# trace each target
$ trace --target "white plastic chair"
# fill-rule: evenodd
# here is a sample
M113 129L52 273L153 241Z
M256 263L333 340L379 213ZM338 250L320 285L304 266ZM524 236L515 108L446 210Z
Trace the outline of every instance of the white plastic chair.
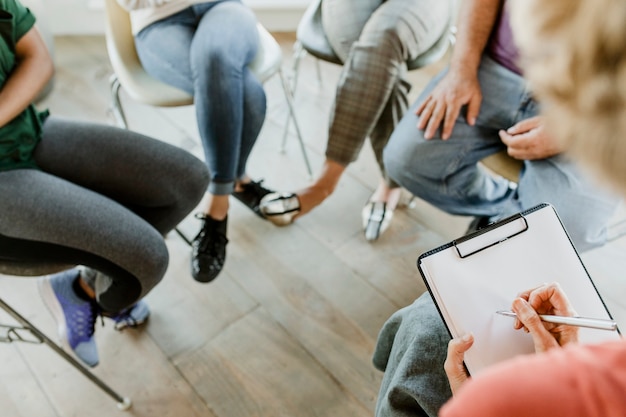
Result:
M127 128L128 126L119 95L119 90L121 86L133 100L140 103L160 107L172 107L189 105L193 104L193 97L178 89L160 82L145 72L138 58L132 33L129 13L114 0L105 0L106 10L105 34L108 54L114 72L110 79L110 84L112 104L112 111L117 123L121 127ZM257 24L260 38L260 48L254 60L249 66L260 82L264 83L275 74L279 74L291 119L296 120L291 89L282 72L282 51L279 45L273 37L261 24ZM312 170L299 126L296 121L296 132L308 176L312 179ZM285 147L285 140L280 147L282 152Z

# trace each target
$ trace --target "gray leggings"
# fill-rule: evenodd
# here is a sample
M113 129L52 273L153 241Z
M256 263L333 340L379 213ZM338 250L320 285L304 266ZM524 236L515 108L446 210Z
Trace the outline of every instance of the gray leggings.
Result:
M35 149L34 158L40 169L20 169L0 172L0 257L9 260L30 260L81 264L99 271L93 283L99 305L107 312L117 312L131 305L144 296L163 278L170 258L163 236L177 225L200 201L208 185L209 177L205 164L194 156L181 149L136 133L108 126L69 121L51 117L44 123L42 140Z

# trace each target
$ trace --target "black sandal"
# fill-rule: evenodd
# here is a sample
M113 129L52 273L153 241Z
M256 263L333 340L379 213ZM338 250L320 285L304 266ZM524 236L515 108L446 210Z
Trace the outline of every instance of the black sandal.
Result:
M240 186L243 190L239 191L233 191L232 195L238 200L251 209L255 214L264 219L266 218L260 210L260 203L263 197L273 192L273 191L265 188L262 185L263 180L259 180L258 182L252 181L248 183L241 183Z

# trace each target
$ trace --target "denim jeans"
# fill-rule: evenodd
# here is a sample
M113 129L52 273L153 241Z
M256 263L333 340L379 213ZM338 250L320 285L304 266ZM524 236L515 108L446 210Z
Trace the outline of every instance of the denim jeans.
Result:
M254 58L258 49L259 40L254 13L238 0L220 0L220 1L197 4L148 26L138 33L135 38L136 48L142 64L147 72L156 78L193 95L199 132L203 144L205 159L211 174L211 182L207 191L216 195L226 195L232 192L235 181L246 173L246 162L263 124L266 110L266 99L263 87L247 66Z
M498 136L498 130L508 128L518 122L538 114L539 106L533 99L524 79L487 57L483 57L479 72L479 78L483 99L475 126L468 125L463 111L458 118L450 138L445 141L437 139L425 140L422 132L416 128L419 119L415 114L416 107L432 90L445 71L435 77L398 125L384 150L384 163L391 178L417 196L449 213L472 216L486 216L495 220L521 211L543 202L551 203L556 209L578 250L586 250L603 244L606 240L607 222L617 207L619 200L601 189L588 178L565 156L559 155L546 159L525 161L517 187L504 178L489 174L477 161L506 148Z

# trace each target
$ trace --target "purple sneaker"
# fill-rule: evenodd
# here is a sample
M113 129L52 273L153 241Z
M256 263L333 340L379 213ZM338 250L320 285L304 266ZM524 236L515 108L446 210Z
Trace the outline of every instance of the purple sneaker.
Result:
M46 305L57 322L59 336L63 344L70 349L82 362L91 367L95 367L99 362L99 358L94 336L94 327L98 314L98 307L96 303L84 300L76 295L73 288L73 283L79 276L79 269L73 269L42 278L39 282L40 293Z

